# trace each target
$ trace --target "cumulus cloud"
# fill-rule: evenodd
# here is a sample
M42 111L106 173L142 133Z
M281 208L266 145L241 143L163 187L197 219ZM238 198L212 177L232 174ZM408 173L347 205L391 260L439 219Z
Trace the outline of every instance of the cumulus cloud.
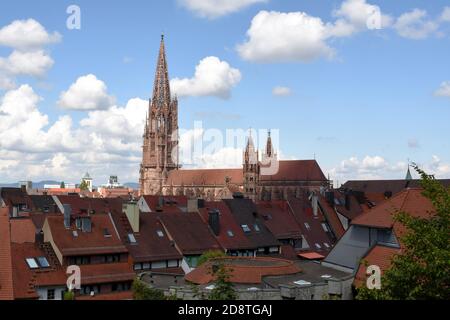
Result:
M36 49L41 48L49 44L61 41L61 36L58 32L49 33L40 23L33 19L29 19L27 20L17 20L6 26L0 29L0 45L7 46L12 48L24 50L25 49Z
M403 161L394 162L390 162L382 157L378 156L366 156L361 160L357 157L351 157L342 161L336 166L328 170L332 179L341 183L350 180L359 180L390 179L404 179L408 168L408 163ZM443 162L439 157L434 155L429 162L419 164L419 167L423 168L428 174L433 174L438 178L450 178L450 164Z
M417 40L426 38L432 34L436 32L439 26L436 22L429 19L426 10L415 9L403 14L398 18L394 26L400 36L411 39Z
M8 73L14 75L28 75L37 77L41 77L46 74L49 69L53 66L54 62L50 56L46 54L43 50L38 50L36 51L25 52L17 51L13 51L11 55L7 58L0 58L0 70L3 69Z
M392 17L383 13L382 12L379 6L370 4L363 0L346 0L341 4L340 8L334 11L333 15L339 19L335 23L330 25L332 27L330 31L333 34L337 36L347 36L364 29L383 29L389 27L392 22Z
M231 67L226 61L222 61L216 57L211 56L202 59L196 67L194 78L186 78L182 79L176 78L171 81L172 92L181 97L188 96L215 96L224 99L230 98L232 88L236 86L241 80L242 76L239 70Z
M46 30L40 23L32 19L26 20L17 20L6 26L0 29L0 46L6 46L14 49L8 57L0 57L0 89L9 90L16 87L15 78L20 75L25 75L35 77L43 77L54 64L53 60L44 48L51 43L60 42L61 36L57 33L50 34Z
M250 28L247 32L248 37L248 41L238 46L237 49L242 58L246 60L261 62L290 61L299 61L306 62L311 61L319 57L325 57L330 58L334 55L334 51L326 42L327 36L327 28L320 18L310 16L303 12L295 12L285 13L273 11L261 11L253 18Z
M145 122L145 114L148 109L148 102L137 98L129 100L125 107L113 106L107 111L92 111L78 123L74 123L71 117L67 115L61 117L51 124L48 117L39 110L39 104L42 100L29 85L23 85L16 89L6 92L0 103L0 148L2 152L2 158L0 162L0 176L10 181L16 181L24 179L53 179L77 182L85 171L91 171L98 176L106 177L110 174L121 174L122 179L136 182L141 158L142 134Z
M435 95L437 96L444 97L450 97L450 81L446 81L442 83L439 88L435 91Z
M70 87L67 91L61 93L58 103L59 106L65 109L85 111L88 110L102 110L110 108L114 103L114 97L110 96L107 91L107 87L105 83L92 74L79 77Z
M185 7L192 11L201 17L213 19L232 13L239 11L254 4L261 3L265 3L269 0L179 0L180 4Z
M288 87L278 86L272 90L272 94L275 96L288 96L292 94L292 90Z

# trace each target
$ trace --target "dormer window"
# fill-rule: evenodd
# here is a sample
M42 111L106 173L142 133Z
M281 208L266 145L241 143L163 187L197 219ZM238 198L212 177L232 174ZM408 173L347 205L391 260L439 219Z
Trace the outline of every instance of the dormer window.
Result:
M129 243L134 244L138 243L137 242L135 237L134 234L128 234L128 237Z

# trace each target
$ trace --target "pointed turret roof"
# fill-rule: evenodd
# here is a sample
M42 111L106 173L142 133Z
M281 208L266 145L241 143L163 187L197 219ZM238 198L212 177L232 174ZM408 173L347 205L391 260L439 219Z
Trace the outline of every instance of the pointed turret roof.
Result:
M166 56L165 52L164 35L161 36L161 41L157 64L154 86L153 95L153 102L157 107L163 107L166 103L169 104L171 99L169 80L168 70Z
M405 180L409 181L413 180L409 165L408 164L408 168Z
M268 157L272 157L274 154L274 150L271 137L271 132L269 129L268 133L268 137L266 145L265 155Z

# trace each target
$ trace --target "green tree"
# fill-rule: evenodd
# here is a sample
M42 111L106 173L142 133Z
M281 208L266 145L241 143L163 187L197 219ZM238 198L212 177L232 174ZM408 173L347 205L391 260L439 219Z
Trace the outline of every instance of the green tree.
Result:
M202 254L199 258L198 261L197 266L204 264L204 263L213 259L222 258L226 257L226 255L223 251L217 250L210 250L212 251L207 251Z
M61 190L62 189L65 189L65 183L63 180L60 185Z
M398 212L393 219L406 227L407 232L401 237L402 249L401 253L393 257L390 269L385 272L381 279L381 290L370 290L366 288L358 289L357 299L386 299L401 300L450 299L450 189L447 189L432 176L427 174L416 165L414 165L415 170L421 175L421 184L424 190L423 195L429 199L435 208L435 214L429 218L412 217L408 212Z
M75 300L75 295L73 291L69 290L69 291L64 292L63 300Z
M89 189L88 186L88 185L85 180L82 180L80 185L79 188L81 191L87 191Z
M148 287L144 282L136 278L133 282L132 286L133 298L135 300L166 300L166 298L163 291L161 290Z
M214 261L211 265L211 271L215 279L214 283L214 287L208 297L209 300L237 300L237 295L233 285L231 281L230 281L232 269L226 266L223 260L218 259Z

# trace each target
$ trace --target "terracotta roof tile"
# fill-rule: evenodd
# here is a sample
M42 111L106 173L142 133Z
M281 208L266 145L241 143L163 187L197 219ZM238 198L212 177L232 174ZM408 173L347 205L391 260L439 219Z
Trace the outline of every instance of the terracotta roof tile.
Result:
M254 258L235 257L229 258L221 259L230 271L230 281L234 283L245 284L260 284L264 276L276 276L296 274L302 272L302 271L294 262L289 260L266 257L262 258ZM186 281L200 285L204 285L213 282L214 278L212 274L212 266L214 262L208 262L196 268L196 269L185 276Z
M8 219L9 212L7 208L0 208L0 271L0 300L14 300L13 282L12 271L13 273L11 255L12 254L11 249L10 236L9 217Z
M327 181L327 180L316 160L280 160L279 163L279 169L277 174L273 175L265 176L261 176L261 181Z
M10 219L11 233L11 242L16 243L35 243L36 228L31 218L22 218L18 219Z
M258 212L263 218L264 223L276 238L280 240L285 239L301 239L301 229L288 205L287 201L281 200L283 201L266 201L257 203Z
M188 170L176 170L169 172L167 183L169 185L181 186L182 185L186 186L193 185L225 185L228 178L230 184L237 184L239 185L243 183L243 169L190 169Z
M160 214L159 218L162 224L169 235L175 242L176 247L185 255L196 254L201 254L209 250L221 250L222 248L213 236L208 227L201 218L198 213L174 213Z
M388 247L384 246L378 245L372 248L365 256L362 260L366 263L360 263L355 278L354 283L356 287L358 287L365 284L367 280L366 272L367 268L366 266L375 265L379 266L381 270L382 274L390 267L392 258L396 254L400 252L400 249Z
M74 237L72 232L77 230L72 222L71 229L66 229L64 225L64 216L47 216L47 222L49 225L54 242L64 256L68 256L116 253L124 253L128 252L126 248L122 243L117 234L115 228L109 215L105 214L97 214L91 215L92 227L92 232L85 232L77 231L78 236ZM106 237L104 233L106 228L110 236Z
M209 217L209 211L213 209L219 210L220 231L216 238L223 248L229 250L256 249L255 245L247 239L242 229L239 225L234 218L227 205L222 201L216 202L205 202L205 208L200 208L199 212L205 224L208 225ZM233 236L229 235L230 230Z

